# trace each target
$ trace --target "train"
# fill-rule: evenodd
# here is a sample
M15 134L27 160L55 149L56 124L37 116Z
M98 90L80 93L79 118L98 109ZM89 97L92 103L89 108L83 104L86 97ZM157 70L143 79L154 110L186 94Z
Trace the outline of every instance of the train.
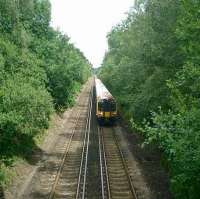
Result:
M96 100L96 115L98 122L101 125L106 124L110 124L114 125L117 120L118 113L117 112L117 105L115 100L111 93L108 90L101 81L101 80L96 77L95 78L95 82Z

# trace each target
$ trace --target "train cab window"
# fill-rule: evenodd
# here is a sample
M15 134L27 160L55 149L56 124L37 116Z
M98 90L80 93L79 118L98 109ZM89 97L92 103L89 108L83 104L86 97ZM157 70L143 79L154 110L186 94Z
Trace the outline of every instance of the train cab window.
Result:
M98 111L103 111L103 102L98 102Z
M116 105L115 101L105 100L98 102L98 109L99 111L108 112L116 111Z

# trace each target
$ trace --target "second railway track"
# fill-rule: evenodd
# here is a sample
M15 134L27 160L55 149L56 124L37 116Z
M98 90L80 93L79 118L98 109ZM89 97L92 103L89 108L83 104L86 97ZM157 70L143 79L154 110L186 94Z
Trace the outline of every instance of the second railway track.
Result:
M87 165L87 158L89 143L90 122L91 120L92 98L92 91L89 98L88 106L81 108L85 110L80 110L77 114L77 118L75 122L76 123L71 135L69 142L67 146L60 165L48 199L63 198L83 198L85 190L86 178L85 180Z

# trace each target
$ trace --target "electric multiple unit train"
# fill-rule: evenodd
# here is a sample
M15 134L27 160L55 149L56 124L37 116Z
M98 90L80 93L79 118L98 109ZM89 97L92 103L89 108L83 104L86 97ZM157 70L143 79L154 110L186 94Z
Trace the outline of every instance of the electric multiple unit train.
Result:
M100 124L108 123L108 122L112 124L116 121L117 117L117 107L116 102L114 98L101 81L100 79L95 78L96 97L96 116L99 123Z

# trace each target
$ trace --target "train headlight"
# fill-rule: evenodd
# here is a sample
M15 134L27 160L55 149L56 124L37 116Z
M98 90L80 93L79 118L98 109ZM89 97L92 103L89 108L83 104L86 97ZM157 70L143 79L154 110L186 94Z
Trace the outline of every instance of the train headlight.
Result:
M112 116L116 116L118 114L116 112L112 112L111 114Z
M103 116L103 112L99 112L98 115Z

